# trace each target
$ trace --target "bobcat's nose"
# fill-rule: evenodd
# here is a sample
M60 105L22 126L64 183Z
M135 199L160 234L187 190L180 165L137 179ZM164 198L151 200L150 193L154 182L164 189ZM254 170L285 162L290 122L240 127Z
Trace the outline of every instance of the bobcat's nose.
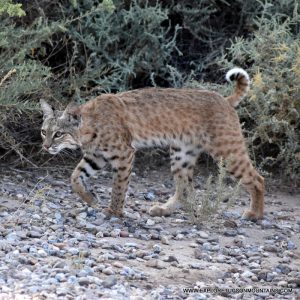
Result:
M48 150L49 149L51 145L49 144L43 144L43 148L46 150Z

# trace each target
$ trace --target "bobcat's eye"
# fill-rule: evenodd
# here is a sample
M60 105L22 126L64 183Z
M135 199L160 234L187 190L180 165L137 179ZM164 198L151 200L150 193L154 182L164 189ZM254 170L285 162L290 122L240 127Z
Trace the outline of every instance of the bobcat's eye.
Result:
M54 134L54 138L58 138L62 136L64 134L62 132L58 131Z
M46 135L46 131L45 130L41 130L41 133L44 137Z

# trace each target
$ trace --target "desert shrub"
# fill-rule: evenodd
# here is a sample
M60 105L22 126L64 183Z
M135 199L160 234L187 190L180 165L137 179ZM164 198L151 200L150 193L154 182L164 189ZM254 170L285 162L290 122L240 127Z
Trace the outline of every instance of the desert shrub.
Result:
M300 16L297 11L298 5L293 6L294 14L290 17L283 14L270 16L269 7L272 13L273 6L266 5L264 15L256 21L256 30L250 38L236 38L228 49L226 54L219 59L219 64L225 71L235 66L244 67L249 73L252 80L251 90L248 97L238 106L238 112L244 127L244 132L248 140L248 145L252 159L265 175L271 174L275 177L279 174L281 178L292 179L294 183L299 183L300 169L300 62ZM225 95L229 95L232 88L228 84L222 85L214 85L192 81L187 84L189 86L213 89L218 91Z
M1 16L0 20L2 27L0 34L0 63L1 67L0 76L0 148L8 151L13 150L22 156L23 145L31 144L32 140L32 130L34 126L37 108L35 101L43 94L47 94L47 83L51 76L51 72L50 68L45 66L39 61L34 58L34 52L36 48L40 47L42 42L50 38L53 33L62 29L59 25L55 23L49 25L40 18L25 30L21 27L17 26L15 20L8 16ZM16 15L21 14L16 11Z
M132 1L128 9L124 9L121 1L104 1L96 7L92 1L83 1L77 3L75 8L76 14L82 15L90 10L90 16L72 22L67 26L69 36L72 40L73 48L72 64L75 70L71 83L74 90L83 94L86 90L89 96L94 93L126 90L136 87L144 86L146 80L150 85L150 79L154 73L155 81L169 81L170 61L174 51L179 56L176 46L176 37L178 26L171 35L169 26L160 26L163 22L168 20L168 10L161 7L158 3L152 6L146 4L141 4L137 1Z
M269 19L263 18L258 21L258 29L255 33L253 38L248 40L236 39L221 62L228 67L235 65L245 66L252 76L252 88L248 101L244 101L239 109L240 116L245 125L245 131L250 140L250 149L254 158L260 163L260 167L271 172L275 167L283 175L295 180L299 180L300 168L300 47L300 16L295 12L294 18L287 18L283 23L275 18ZM294 30L298 25L298 31Z
M218 170L216 176L210 175L208 178L204 186L204 190L200 194L195 191L193 191L185 201L184 204L186 210L190 218L193 223L198 224L205 220L211 219L222 207L222 203L226 201L226 209L232 204L234 199L239 195L241 182L235 183L232 185L228 185L227 168L228 161L220 160L218 164Z
M12 3L12 0L0 0L0 16L4 14L7 14L12 17L16 16L20 17L25 15L25 11L22 8L22 4L16 4Z

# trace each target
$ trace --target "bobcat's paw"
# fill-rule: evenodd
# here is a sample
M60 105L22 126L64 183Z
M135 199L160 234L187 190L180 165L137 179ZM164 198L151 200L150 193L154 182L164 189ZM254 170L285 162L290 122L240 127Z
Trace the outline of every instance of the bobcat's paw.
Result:
M156 206L151 207L149 211L149 214L152 216L169 216L171 214L170 210L169 210L166 208L161 206L155 205Z
M242 219L252 221L256 221L263 218L263 214L258 213L253 211L247 210L243 213L242 218Z
M99 208L99 206L97 202L95 201L91 201L93 202L88 203L88 206L94 208L95 209Z
M124 215L122 211L119 211L113 210L110 208L104 208L102 212L108 217L112 216L119 217L123 217Z

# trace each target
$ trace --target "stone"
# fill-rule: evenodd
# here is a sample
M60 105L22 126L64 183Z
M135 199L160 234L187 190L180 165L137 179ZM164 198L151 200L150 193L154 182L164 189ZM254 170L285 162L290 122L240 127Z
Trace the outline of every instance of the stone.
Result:
M102 272L103 274L108 275L114 275L115 273L113 269L109 267L108 267L102 270Z
M146 262L146 266L158 269L162 269L166 268L162 263L161 261L156 259L151 259L153 260L150 260Z
M153 252L159 254L161 251L161 246L157 244L156 244L154 245L153 246Z
M155 221L152 219L148 219L146 223L147 226L151 226L155 225Z
M169 256L163 259L164 262L175 262L179 263L178 259L174 256L172 255Z
M116 285L117 281L117 278L115 276L111 275L107 277L106 277L102 283L103 287L106 288L110 288L115 285Z
M201 238L206 239L210 236L205 232L203 231L199 231L198 234Z
M269 244L262 246L264 247L264 251L273 252L275 253L278 252L279 248L274 245L267 245Z
M161 239L162 244L169 245L170 243L169 239L165 236L161 236L160 241Z

